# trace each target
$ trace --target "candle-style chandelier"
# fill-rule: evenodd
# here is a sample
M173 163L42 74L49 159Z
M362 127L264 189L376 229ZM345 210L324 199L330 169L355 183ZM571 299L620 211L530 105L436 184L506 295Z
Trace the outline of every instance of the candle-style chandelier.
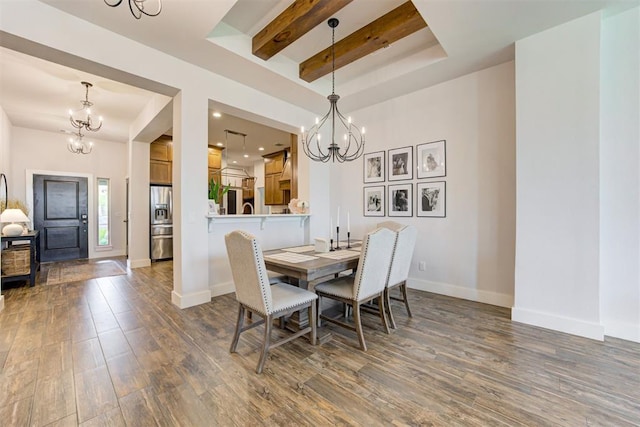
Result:
M78 118L74 117L74 112L71 110L69 110L69 116L72 126L79 130L84 129L95 132L99 130L102 125L102 117L99 117L99 124L95 127L91 115L91 107L93 103L89 101L88 97L89 89L93 84L84 81L80 83L86 88L85 96L85 100L81 100L82 108L75 114L81 114L85 118Z
M81 129L78 129L77 134L69 132L74 136L69 138L69 141L67 145L68 151L75 154L88 154L92 152L93 146L93 142L88 142L88 143L83 140L84 135L82 134Z
M328 19L328 24L332 29L332 43L331 47L332 57L332 94L327 97L330 103L330 107L328 113L320 119L316 118L315 124L307 131L302 126L301 133L303 151L311 160L323 162L334 161L343 162L356 160L363 154L365 141L365 128L358 129L351 121L351 117L347 118L340 113L337 103L340 97L335 92L335 28L339 25L339 20L335 18ZM321 139L320 130L330 117L331 121L330 142L324 143ZM341 142L339 136L336 142L336 132L343 133Z
M156 0L158 5L157 7L157 11L153 12L148 12L145 8L145 2L149 0L128 0L129 6L131 13L136 19L140 19L143 14L147 16L154 17L159 15L162 10L162 0ZM118 0L110 2L106 0L104 0L105 4L111 7L116 7L120 5L123 0Z

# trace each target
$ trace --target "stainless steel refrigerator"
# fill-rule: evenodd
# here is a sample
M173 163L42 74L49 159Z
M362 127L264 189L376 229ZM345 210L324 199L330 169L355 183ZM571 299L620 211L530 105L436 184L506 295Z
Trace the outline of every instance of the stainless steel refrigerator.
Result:
M172 214L173 210L172 199L172 190L171 186L164 186L152 185L150 188L150 255L152 261L167 259L171 259L173 256Z

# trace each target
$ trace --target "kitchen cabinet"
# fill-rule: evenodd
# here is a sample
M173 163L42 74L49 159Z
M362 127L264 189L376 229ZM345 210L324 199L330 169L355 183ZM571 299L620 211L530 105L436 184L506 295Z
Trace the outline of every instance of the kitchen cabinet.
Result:
M172 184L172 140L170 136L163 135L154 142L150 144L150 184Z
M208 167L211 169L222 169L222 150L214 147L208 147Z
M150 184L172 184L172 162L154 160L150 160Z
M286 151L280 151L278 152L263 156L265 160L265 205L284 205L288 203L290 198L290 192L282 189L280 181L286 160Z
M221 174L222 164L222 149L216 147L208 146L208 181L214 179L219 184L222 180Z

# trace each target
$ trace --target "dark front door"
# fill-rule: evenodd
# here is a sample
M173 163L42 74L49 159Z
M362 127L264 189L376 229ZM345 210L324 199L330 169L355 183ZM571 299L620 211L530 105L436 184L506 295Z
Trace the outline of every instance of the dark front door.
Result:
M69 260L88 257L88 191L87 178L39 175L34 175L34 228L40 231L40 254L42 262Z

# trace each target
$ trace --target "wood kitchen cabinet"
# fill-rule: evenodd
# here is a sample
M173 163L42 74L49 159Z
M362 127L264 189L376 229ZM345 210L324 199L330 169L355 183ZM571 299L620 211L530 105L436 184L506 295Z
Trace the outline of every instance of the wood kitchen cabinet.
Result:
M221 174L222 164L222 149L216 147L208 146L208 179L209 181L213 178L219 184L222 180Z
M170 136L163 135L154 142L150 144L150 183L155 184L172 184L172 140Z
M150 160L150 183L155 184L172 184L172 162L152 160Z
M284 191L281 187L280 180L284 167L286 159L286 150L263 156L265 160L265 205L283 205L289 203L289 191Z
M222 150L218 148L214 147L208 147L208 167L211 169L222 169Z

